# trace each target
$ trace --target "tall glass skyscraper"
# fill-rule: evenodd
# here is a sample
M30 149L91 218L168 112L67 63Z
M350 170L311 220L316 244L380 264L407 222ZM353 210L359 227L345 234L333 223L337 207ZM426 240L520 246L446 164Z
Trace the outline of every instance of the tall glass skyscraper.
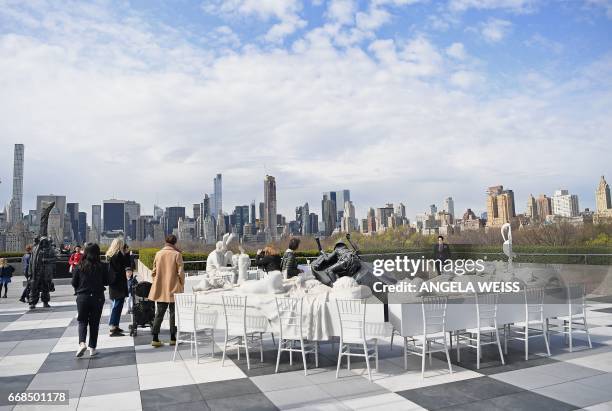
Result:
M214 211L213 216L216 218L219 214L223 212L222 203L222 175L218 173L214 179Z
M264 181L264 230L270 235L271 239L275 239L277 237L276 230L277 211L276 186L275 177L266 175Z
M24 144L15 144L14 151L13 187L12 196L9 207L8 220L9 224L12 225L22 220L23 183L24 163Z

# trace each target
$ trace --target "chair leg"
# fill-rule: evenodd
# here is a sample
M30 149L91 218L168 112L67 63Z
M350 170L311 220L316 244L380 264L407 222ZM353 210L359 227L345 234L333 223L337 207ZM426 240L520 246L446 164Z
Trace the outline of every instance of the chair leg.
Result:
M276 345L275 340L274 334L272 331L271 336L273 344L274 345Z
M177 330L177 339L175 347L173 356L172 361L175 361L175 359L178 349L178 347L180 339L180 332L181 331Z
M225 358L226 356L227 346L228 336L227 331L226 329L225 336L224 347L222 357L222 366L223 368Z
M238 340L237 349L237 359L240 360L240 347L241 349L240 345L242 345L243 341L242 342L242 338L241 336L239 342ZM246 344L246 343L247 342L243 343Z
M293 363L292 357L293 355L294 342L293 340L289 340L290 346L289 345L290 350L289 351L290 361L290 365L294 364Z
M480 329L478 329L477 334L477 342L476 340L477 346L477 369L480 369L481 351L481 336Z
M364 340L364 348L363 346L365 356L365 360L368 374L370 382L372 381L372 378L370 365L368 351L368 347Z
M391 352L393 348L393 344L395 332L395 328L393 328L390 342L390 350Z
M426 349L427 345L425 341L423 341L422 348L422 367L421 380L424 380L425 360L426 361L427 354Z
M339 372L341 363L342 355L342 344L343 346L342 338L339 343L339 349L337 365L336 378L340 377L339 376Z
M569 348L570 352L573 352L573 337L572 333L573 329L572 330L573 322L571 316L569 321L568 326Z
M431 345L429 341L427 343L427 349L429 353L428 358L429 356L429 362L430 368L432 365L432 358Z
M215 343L214 332L214 328L212 328L211 331L211 354L214 359L215 353Z
M451 374L453 373L452 368L449 352L449 350L447 342L446 335L444 335L444 344L447 361L449 368L449 373Z
M461 353L460 346L460 332L457 332L456 335L456 350L457 362L461 362L460 351Z
M404 337L404 367L406 371L408 369L408 365L407 356L408 355L407 350L407 339L408 338Z
M584 315L583 319L584 323L584 327L587 337L589 348L592 348L592 344L589 329L587 323L586 316L586 312L582 315Z
M277 357L275 373L278 373L279 366L281 353L281 347L283 343L283 339L279 339Z
M351 354L351 348L350 344L347 344L347 354L348 352L347 359L347 368L350 372L351 368L351 357L350 352Z
M194 342L195 350L196 364L200 363L199 362L198 346L197 339L197 331L194 330L193 334L193 338Z
M508 337L510 333L510 326L509 324L505 324L504 327L504 354L507 355L508 353Z
M247 369L250 370L250 361L249 352L248 339L245 333L244 338L244 344L245 352L247 363Z
M260 359L262 363L264 362L264 358L263 341L263 333L260 333L260 357L261 355Z
M525 349L525 361L528 361L528 354L529 336L529 328L528 323L527 321L525 328L525 333L524 335L525 341L524 345Z
M307 367L305 350L304 345L303 339L301 339L300 342L302 357L303 358L304 372L305 376L307 376Z
M317 341L316 340L314 344L315 356L315 367L318 368L319 366L319 354L318 350L319 346L319 342Z
M379 363L378 346L378 341L376 338L375 343L375 368L378 373L379 367Z
M496 325L496 330L495 330L497 342L497 344L499 352L502 365L505 365L505 361L501 346L500 338L499 333L497 326Z
M546 348L548 356L551 356L550 348L548 338L548 330L547 325L545 321L542 322L543 333L545 341ZM570 336L570 342L571 340L571 334Z

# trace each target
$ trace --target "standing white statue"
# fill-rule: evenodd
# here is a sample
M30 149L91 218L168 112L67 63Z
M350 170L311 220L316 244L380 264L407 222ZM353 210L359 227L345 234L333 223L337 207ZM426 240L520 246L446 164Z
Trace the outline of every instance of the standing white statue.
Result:
M505 255L508 256L508 270L512 270L513 257L515 256L512 250L512 238L511 225L508 223L504 223L501 228L501 234L504 241L502 248Z
M248 279L248 270L250 266L251 262L249 255L246 253L242 247L239 247L240 253L237 259L238 273L238 284L242 283Z

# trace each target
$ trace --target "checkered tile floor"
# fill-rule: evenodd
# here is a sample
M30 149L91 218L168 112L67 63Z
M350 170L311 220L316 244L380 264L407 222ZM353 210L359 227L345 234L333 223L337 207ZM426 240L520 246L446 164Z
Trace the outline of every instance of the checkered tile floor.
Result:
M219 349L215 358L203 358L197 365L187 346L179 351L180 357L173 363L171 347L151 348L149 330L142 330L137 337L109 337L107 333L108 305L103 315L98 356L90 359L87 354L79 360L73 356L77 346L76 311L70 287L61 285L53 297L51 309L38 309L29 313L26 306L16 301L20 292L20 283L16 277L9 291L9 298L0 300L0 410L98 409L103 410L220 410L325 409L334 410L357 409L411 410L422 409L521 410L569 410L573 409L612 410L612 300L606 298L590 302L589 317L594 347L590 351L580 339L573 353L569 353L560 336L552 336L552 358L537 355L545 351L542 343L533 342L530 361L524 361L521 345L510 345L506 366L501 366L494 350L485 350L481 370L475 371L475 355L463 350L460 364L453 358L454 373L449 375L443 357L436 357L427 369L425 381L420 380L420 357L411 357L408 371L404 371L399 338L392 351L388 342L381 344L379 370L373 373L374 383L368 381L363 362L353 361L352 371L347 371L345 363L339 379L335 379L335 356L329 344L322 346L319 369L310 361L311 370L305 377L298 359L291 366L286 355L282 358L280 373L274 374L276 352L271 340L266 341L265 361L261 363L254 352L251 370L247 370L245 359L237 360L235 354L221 367ZM70 405L56 406L10 405L7 400L8 393L27 390L69 390ZM122 328L127 330L129 315L122 318Z

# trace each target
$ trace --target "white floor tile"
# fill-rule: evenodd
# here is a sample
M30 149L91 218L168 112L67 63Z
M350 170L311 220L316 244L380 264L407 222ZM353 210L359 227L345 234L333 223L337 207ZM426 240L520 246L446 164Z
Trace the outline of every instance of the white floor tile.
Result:
M81 397L78 406L78 410L96 410L111 409L114 411L125 411L140 410L142 406L141 403L140 391L132 391L130 392L85 397Z
M4 377L21 375L36 374L44 362L48 355L46 352L42 354L19 355L13 356L6 356L0 359L0 377Z

